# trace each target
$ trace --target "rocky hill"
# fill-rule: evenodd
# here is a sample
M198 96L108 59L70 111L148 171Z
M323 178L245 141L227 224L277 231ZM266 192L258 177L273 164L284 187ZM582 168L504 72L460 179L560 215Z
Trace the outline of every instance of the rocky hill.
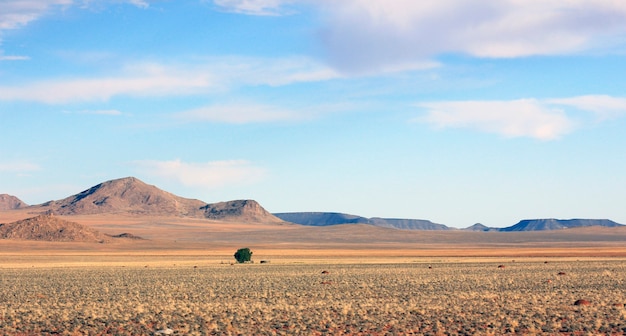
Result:
M284 222L281 219L269 213L257 202L253 200L237 200L235 201L222 202L204 205L199 209L203 211L203 216L208 219L225 220L252 221L255 222Z
M486 232L487 231L496 231L500 230L498 228L494 228L488 227L480 223L477 223L473 225L463 229L463 230L468 231Z
M41 215L34 217L6 224L0 224L0 239L7 239L34 240L43 241L72 242L106 242L109 238L97 231L77 223L61 219L52 215Z
M607 219L576 219L562 220L551 218L547 219L531 219L523 220L512 226L499 229L499 231L511 232L516 231L533 231L552 230L556 230L580 227L598 226L607 227L614 227L623 226L623 225Z
M248 221L267 222L283 222L265 210L256 202L252 200L240 200L210 204L199 200L180 197L143 182L133 177L128 177L107 181L99 184L72 196L60 200L47 202L40 205L32 206L33 210L42 213L52 213L58 215L66 215L119 214L131 214L151 216L169 216Z
M367 218L359 216L340 213L326 212L294 212L292 213L275 213L274 215L282 220L302 225L317 226L323 226L343 224L367 224L382 227L411 230L450 230L450 228L442 224L438 224L427 220L413 219L381 218L379 217Z
M18 198L14 196L6 194L0 194L0 211L17 209L22 208L28 206L27 204L22 201Z

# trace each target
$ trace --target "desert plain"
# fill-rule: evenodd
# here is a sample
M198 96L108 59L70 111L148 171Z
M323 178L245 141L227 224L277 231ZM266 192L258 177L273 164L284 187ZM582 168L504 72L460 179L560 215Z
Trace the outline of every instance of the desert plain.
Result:
M120 239L104 242L52 242L0 238L0 333L4 335L504 335L623 335L626 331L626 229L592 227L552 231L530 232L408 231L359 224L312 227L286 223L270 223L122 214L60 216L110 235L129 233L145 239ZM27 210L0 211L0 224L33 216ZM232 254L241 246L253 250L253 264L236 264Z

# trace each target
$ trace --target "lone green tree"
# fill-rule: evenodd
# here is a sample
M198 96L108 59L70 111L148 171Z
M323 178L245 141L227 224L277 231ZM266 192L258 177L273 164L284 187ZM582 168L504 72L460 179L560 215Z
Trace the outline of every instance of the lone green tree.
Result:
M236 262L241 263L250 262L253 252L248 248L239 248L234 255L234 258L238 261Z

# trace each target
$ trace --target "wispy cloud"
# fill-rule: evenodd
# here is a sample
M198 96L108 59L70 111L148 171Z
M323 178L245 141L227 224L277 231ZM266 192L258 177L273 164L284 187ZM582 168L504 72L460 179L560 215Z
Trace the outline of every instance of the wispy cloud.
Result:
M547 103L556 105L569 106L581 110L595 113L600 121L605 120L612 119L626 115L626 98L607 96L609 95L584 95L586 96L581 96L569 98L553 99L547 100Z
M20 0L5 0L0 2L0 31L10 29L16 29L22 27L44 15L49 9L55 6L70 5L74 2L71 0L30 0L26 1Z
M118 116L124 114L120 111L115 109L108 109L106 110L90 110L70 111L64 111L64 113L71 114L76 114L95 115Z
M578 110L593 113L599 121L620 116L626 114L626 99L602 95L588 95L575 97L552 99L523 99L504 101L450 101L421 103L417 106L426 110L426 114L414 120L427 123L437 128L463 128L501 135L507 137L528 137L543 140L551 140L559 138L573 131L585 123L590 118L576 118L567 108L572 107Z
M240 185L253 184L260 181L265 177L266 173L265 169L255 166L248 161L243 160L214 161L202 163L189 163L178 160L168 161L156 161L148 160L135 162L136 167L144 174L176 182L188 187L208 188L212 189L230 185Z
M280 108L266 105L240 104L234 105L219 105L207 106L178 113L174 115L176 119L187 122L199 121L204 122L231 123L237 124L282 121L300 119L297 113Z
M330 1L314 1L328 19L320 35L331 63L340 70L347 72L360 72L381 69L394 64L410 64L435 58L441 54L458 53L491 58L507 58L537 55L554 55L575 53L597 47L599 43L605 43L615 36L623 36L626 32L626 2L610 0L579 0L566 2L558 0L527 1L507 0L463 1L454 0L428 1L400 0L358 0Z
M130 67L124 74L108 77L47 80L21 85L0 87L0 100L11 100L34 101L52 104L86 101L105 101L114 96L122 95L135 96L177 95L194 93L212 86L212 81L209 74L193 72L151 64Z
M10 162L0 162L0 173L16 173L20 174L34 172L32 171L37 171L41 169L39 165L30 162L20 161L14 161Z
M101 77L43 80L24 84L0 86L0 100L36 101L51 104L91 101L106 101L116 96L180 96L222 92L233 87L252 85L280 86L295 83L320 81L339 78L336 72L307 58L299 57L291 57L275 60L237 57L206 58L198 62L178 66L150 63L138 63L123 67L123 71L118 74Z
M574 122L561 110L549 108L533 98L508 101L471 101L435 102L419 104L419 106L428 110L427 114L422 120L438 128L468 128L484 132L500 134L506 137L530 137L545 140L550 140L558 138L571 131L574 127Z
M284 15L292 12L286 9L284 5L297 2L293 0L214 0L213 2L220 8L227 11L249 15L268 16Z
M26 56L10 55L3 55L1 51L0 52L0 61L19 61L30 60L30 57Z

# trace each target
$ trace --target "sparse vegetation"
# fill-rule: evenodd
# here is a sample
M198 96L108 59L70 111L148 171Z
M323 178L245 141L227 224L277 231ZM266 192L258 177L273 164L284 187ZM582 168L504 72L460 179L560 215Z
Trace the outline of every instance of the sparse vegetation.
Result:
M498 270L498 263L434 263L432 269L421 263L397 264L274 264L237 268L219 264L200 267L110 267L1 269L0 276L0 326L3 335L145 335L160 334L183 335L231 334L302 335L387 335L416 334L425 335L576 334L626 334L625 283L626 261L557 261L551 263L518 261ZM567 277L555 276L560 269L567 271Z
M244 263L251 262L251 260L253 252L248 248L240 248L242 249L238 249L234 255L234 257L237 261L239 263Z

